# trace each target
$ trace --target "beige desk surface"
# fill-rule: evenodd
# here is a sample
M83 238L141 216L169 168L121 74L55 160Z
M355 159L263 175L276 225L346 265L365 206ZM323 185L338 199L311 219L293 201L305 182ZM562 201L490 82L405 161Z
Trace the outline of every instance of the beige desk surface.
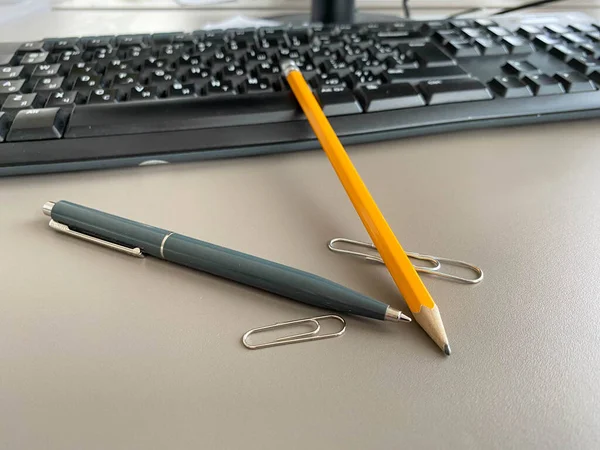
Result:
M465 286L428 278L427 283L442 312L454 354L445 358L417 325L392 324L347 317L349 331L339 339L258 351L245 350L239 338L250 327L319 314L315 309L150 258L139 260L53 233L39 210L44 201L66 199L309 270L402 308L404 304L383 267L331 254L324 244L333 237L367 238L324 155L319 151L285 155L147 168L0 179L0 235L2 239L0 310L0 448L5 449L378 449L600 449L600 283L597 276L600 263L600 121L590 121L432 136L350 148L350 154L405 248L472 261L484 267L486 278L480 286ZM3 27L0 36L41 37L60 22L65 34L95 32L106 26L93 21L91 13L63 13L37 20L30 28ZM129 18L141 28L143 18Z

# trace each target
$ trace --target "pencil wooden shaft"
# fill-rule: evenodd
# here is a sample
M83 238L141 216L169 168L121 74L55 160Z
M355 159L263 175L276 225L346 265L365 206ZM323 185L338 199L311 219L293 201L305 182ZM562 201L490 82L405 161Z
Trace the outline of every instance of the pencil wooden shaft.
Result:
M406 302L418 321L423 306L429 310L426 315L435 317L423 318L428 324L421 324L426 331L443 350L447 343L447 338L435 303L372 197L318 103L300 72L296 70L287 75L288 82L345 190L398 288L404 297Z

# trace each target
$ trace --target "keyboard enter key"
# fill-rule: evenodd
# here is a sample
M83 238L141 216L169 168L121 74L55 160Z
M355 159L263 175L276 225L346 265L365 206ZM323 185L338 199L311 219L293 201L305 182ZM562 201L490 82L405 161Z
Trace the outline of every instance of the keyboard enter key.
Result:
M476 80L465 78L467 79L444 80L432 80L422 82L418 85L429 105L464 102L483 100L491 100L493 96L485 85Z

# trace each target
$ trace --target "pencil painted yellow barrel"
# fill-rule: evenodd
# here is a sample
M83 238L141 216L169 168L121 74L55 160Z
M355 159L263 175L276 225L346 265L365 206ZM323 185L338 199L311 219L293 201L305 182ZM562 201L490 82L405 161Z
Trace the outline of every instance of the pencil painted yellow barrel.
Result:
M423 328L442 349L449 355L449 345L438 308L374 200L352 162L301 73L293 63L282 63L282 68L293 92L354 207L412 313Z

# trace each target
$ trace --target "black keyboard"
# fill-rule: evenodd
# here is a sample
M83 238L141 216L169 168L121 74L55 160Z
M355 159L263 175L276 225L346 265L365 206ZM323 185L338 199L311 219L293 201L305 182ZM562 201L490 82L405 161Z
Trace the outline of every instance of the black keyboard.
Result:
M318 148L318 144L281 73L280 62L289 57L297 62L342 141L349 144L473 128L514 125L600 116L600 27L581 14L532 19L505 19L493 20L409 21L347 25L221 30L135 35L56 38L24 43L0 43L0 175L12 175L103 168L255 155Z

